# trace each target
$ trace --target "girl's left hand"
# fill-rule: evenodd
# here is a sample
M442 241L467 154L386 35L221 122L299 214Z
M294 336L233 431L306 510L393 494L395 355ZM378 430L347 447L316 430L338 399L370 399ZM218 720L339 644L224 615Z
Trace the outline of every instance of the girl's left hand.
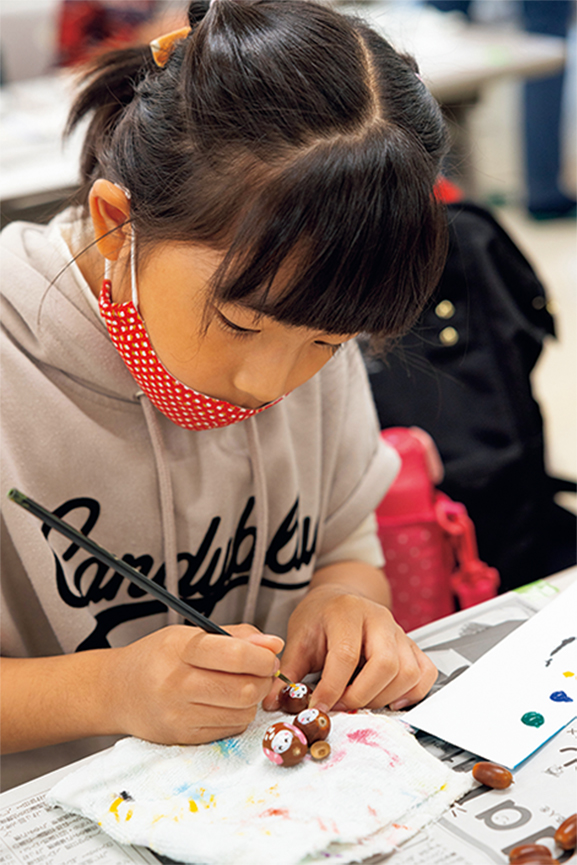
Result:
M388 608L381 603L354 591L350 584L323 582L312 587L293 613L289 621L287 640L281 667L283 673L294 682L300 682L308 673L322 671L322 676L311 697L310 706L325 710L347 710L365 707L399 709L423 699L434 683L438 674L435 666L397 624ZM278 709L278 695L283 682L275 684L263 702L264 709ZM361 669L354 675L361 663Z

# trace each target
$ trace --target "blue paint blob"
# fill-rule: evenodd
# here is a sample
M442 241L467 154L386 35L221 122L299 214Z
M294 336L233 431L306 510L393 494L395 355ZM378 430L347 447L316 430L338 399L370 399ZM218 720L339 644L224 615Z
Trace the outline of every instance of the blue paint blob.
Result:
M573 702L573 699L566 694L563 690L554 692L550 695L550 699L556 702Z
M242 746L239 737L238 736L216 741L214 744L218 749L221 756L228 758L233 756L237 757L242 756Z
M524 724L528 726L540 727L544 723L545 719L540 713L534 712L527 712L522 716L521 721Z

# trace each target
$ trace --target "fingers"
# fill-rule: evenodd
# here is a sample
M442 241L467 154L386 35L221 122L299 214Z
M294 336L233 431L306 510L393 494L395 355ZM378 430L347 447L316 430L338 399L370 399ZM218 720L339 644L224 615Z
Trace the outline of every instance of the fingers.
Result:
M289 622L289 635L284 653L283 652L281 669L283 674L291 683L302 682L305 676L310 673L317 673L322 667L322 661L326 653L325 639L322 635L322 629L318 630L313 634L305 630L304 635L297 632L291 636L291 627ZM263 701L263 708L268 711L274 711L279 709L279 694L286 685L286 681L276 678L268 694Z
M379 636L368 651L367 661L352 684L347 688L341 701L348 708L358 708L362 706L372 708L380 708L417 685L420 677L420 669L412 648L404 634L396 629Z
M324 711L334 708L337 703L347 697L348 683L351 679L360 659L363 649L362 631L357 630L346 633L343 638L328 646L328 651L323 669L322 676L311 697L310 706L319 708ZM358 706L352 706L347 698L345 705L338 708L359 708L362 703ZM360 694L364 693L362 688Z
M218 708L226 708L238 710L251 709L257 706L269 692L271 685L271 676L260 677L253 675L231 673L195 668L190 673L184 680L181 685L184 698L195 704L208 705Z
M334 708L341 709L354 709L363 707L376 709L388 706L392 709L403 708L422 699L428 692L436 680L437 672L433 664L406 636L395 648L394 653L388 652L384 655L372 655L354 681L345 691Z
M395 698L389 702L389 708L395 710L399 710L418 702L426 696L436 681L438 676L438 670L430 659L422 652L417 648L416 657L422 675L416 685L400 697Z
M373 628L364 641L356 642L349 637L333 650L328 652L322 677L311 698L310 706L323 709L350 710L361 708L380 708L387 706L398 709L419 701L426 695L436 680L437 672L433 664L404 633L391 617L388 626L382 619L378 629ZM349 679L363 653L367 660L349 685Z
M314 671L312 662L302 649L298 651L296 645L288 643L282 661L282 674L292 682L300 682L309 672ZM268 693L263 700L263 708L268 711L276 711L279 707L279 695L282 689L286 686L286 682L277 677Z
M117 724L119 731L164 744L195 744L241 733L254 718L259 704L270 689L273 675L280 665L275 653L283 648L283 641L278 637L261 633L251 626L233 626L228 629L231 635L209 634L199 629L182 626L169 626L121 649L122 670L116 669L115 678L121 683Z
M265 634L258 631L249 635L244 638L249 642L267 649L277 656L283 649L285 644L283 639L275 635Z
M280 666L275 652L282 651L283 641L276 636L262 634L249 626L234 626L228 629L232 636L211 634L196 630L180 647L180 657L183 662L199 669L269 678L273 676Z

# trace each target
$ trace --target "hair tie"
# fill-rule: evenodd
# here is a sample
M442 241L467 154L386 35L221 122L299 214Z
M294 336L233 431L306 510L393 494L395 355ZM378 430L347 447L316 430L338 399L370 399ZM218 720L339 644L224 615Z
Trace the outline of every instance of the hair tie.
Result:
M173 50L176 42L186 38L192 30L187 26L160 36L149 43L153 59L157 66L164 68Z

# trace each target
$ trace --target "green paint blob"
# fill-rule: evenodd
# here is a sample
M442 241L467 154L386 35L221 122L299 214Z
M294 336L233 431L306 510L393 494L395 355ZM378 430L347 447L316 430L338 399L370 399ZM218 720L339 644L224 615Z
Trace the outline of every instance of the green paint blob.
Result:
M539 727L543 724L545 720L543 716L539 713L535 712L527 712L522 716L521 721L525 724L529 726Z

